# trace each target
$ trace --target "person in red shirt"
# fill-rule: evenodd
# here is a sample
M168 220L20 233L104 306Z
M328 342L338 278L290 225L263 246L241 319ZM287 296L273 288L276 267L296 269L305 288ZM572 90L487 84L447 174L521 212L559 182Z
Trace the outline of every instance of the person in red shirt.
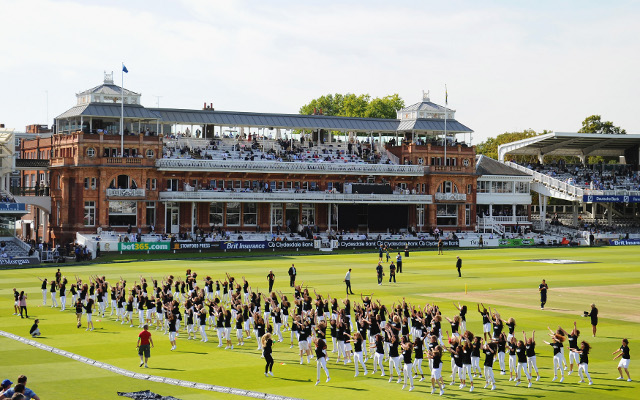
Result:
M154 346L153 341L151 337L151 332L148 331L148 325L145 324L143 328L144 330L139 334L138 339L137 345L138 353L140 357L140 367L145 366L143 367L148 368L148 359L150 356L150 348Z

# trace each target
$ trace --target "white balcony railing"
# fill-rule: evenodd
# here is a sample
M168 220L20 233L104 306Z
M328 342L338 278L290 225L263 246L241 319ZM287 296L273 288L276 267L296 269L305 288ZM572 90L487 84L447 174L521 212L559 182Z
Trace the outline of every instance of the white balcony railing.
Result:
M440 201L466 201L466 194L462 193L435 193L435 200Z
M353 194L322 192L269 192L271 193L256 192L214 191L208 190L201 190L197 191L164 191L159 193L159 201L185 201L208 202L212 201L239 202L298 202L321 203L361 203L370 204L374 203L379 204L387 203L398 204L433 204L432 195L402 194Z
M581 200L584 193L583 189L551 177L547 175L537 172L525 167L512 162L505 162L505 164L532 176L534 182L538 182L552 190L555 190L577 199Z
M145 189L114 189L108 188L106 192L107 197L145 197Z
M156 166L159 170L190 171L198 170L205 171L242 171L272 173L276 172L289 173L328 174L359 175L363 174L374 175L388 175L421 176L425 174L425 167L412 165L350 163L312 162L288 162L266 161L220 160L178 159L157 159Z

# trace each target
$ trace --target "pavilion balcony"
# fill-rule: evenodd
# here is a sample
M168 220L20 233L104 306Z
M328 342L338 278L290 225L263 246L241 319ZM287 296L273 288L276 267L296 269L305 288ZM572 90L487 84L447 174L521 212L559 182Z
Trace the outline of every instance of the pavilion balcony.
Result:
M197 191L164 191L159 193L159 201L182 202L247 202L272 203L285 202L363 204L433 204L432 195L402 194L354 194L327 192L322 191L314 192L281 191L267 192L220 191L208 190L199 190Z
M106 196L109 198L145 198L145 193L146 195L145 189L139 189L141 188L133 189L119 189L107 188L106 191Z
M425 166L411 165L377 164L360 163L308 162L288 162L266 161L220 160L186 159L156 159L156 167L161 171L195 171L193 170L212 172L236 172L240 171L249 172L276 173L301 174L328 174L351 175L378 175L423 176L426 171Z
M435 193L434 197L436 201L444 201L461 202L465 202L467 198L467 195L463 193Z

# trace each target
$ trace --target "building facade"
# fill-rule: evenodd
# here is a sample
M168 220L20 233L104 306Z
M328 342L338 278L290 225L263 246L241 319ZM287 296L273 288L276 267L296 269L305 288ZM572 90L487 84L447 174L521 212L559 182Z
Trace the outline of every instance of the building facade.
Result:
M330 230L362 233L443 230L474 231L476 223L476 195L477 181L475 148L457 139L473 132L455 119L455 111L435 104L424 94L422 101L399 111L396 120L216 111L209 107L199 110L144 108L139 94L118 88L107 73L104 84L77 94L77 104L56 118L55 132L50 143L49 191L51 198L50 233L54 242L73 240L76 232L94 233L98 230L125 231L129 229L173 234L220 229L245 232L324 231ZM123 108L124 136L119 134L120 113Z

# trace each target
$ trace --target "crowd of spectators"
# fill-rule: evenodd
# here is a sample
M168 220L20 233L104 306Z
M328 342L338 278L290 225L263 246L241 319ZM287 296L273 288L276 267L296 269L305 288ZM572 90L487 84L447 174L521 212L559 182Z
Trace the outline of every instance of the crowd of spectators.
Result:
M0 385L0 400L8 399L17 400L28 400L32 399L37 400L41 400L34 391L26 386L27 384L27 377L24 375L20 375L17 379L17 383L13 386L14 382L9 379L4 379Z
M571 185L585 189L596 190L619 190L636 191L640 190L640 174L629 165L597 164L584 165L568 164L561 161L548 164L527 164L526 167L535 171L557 179Z

